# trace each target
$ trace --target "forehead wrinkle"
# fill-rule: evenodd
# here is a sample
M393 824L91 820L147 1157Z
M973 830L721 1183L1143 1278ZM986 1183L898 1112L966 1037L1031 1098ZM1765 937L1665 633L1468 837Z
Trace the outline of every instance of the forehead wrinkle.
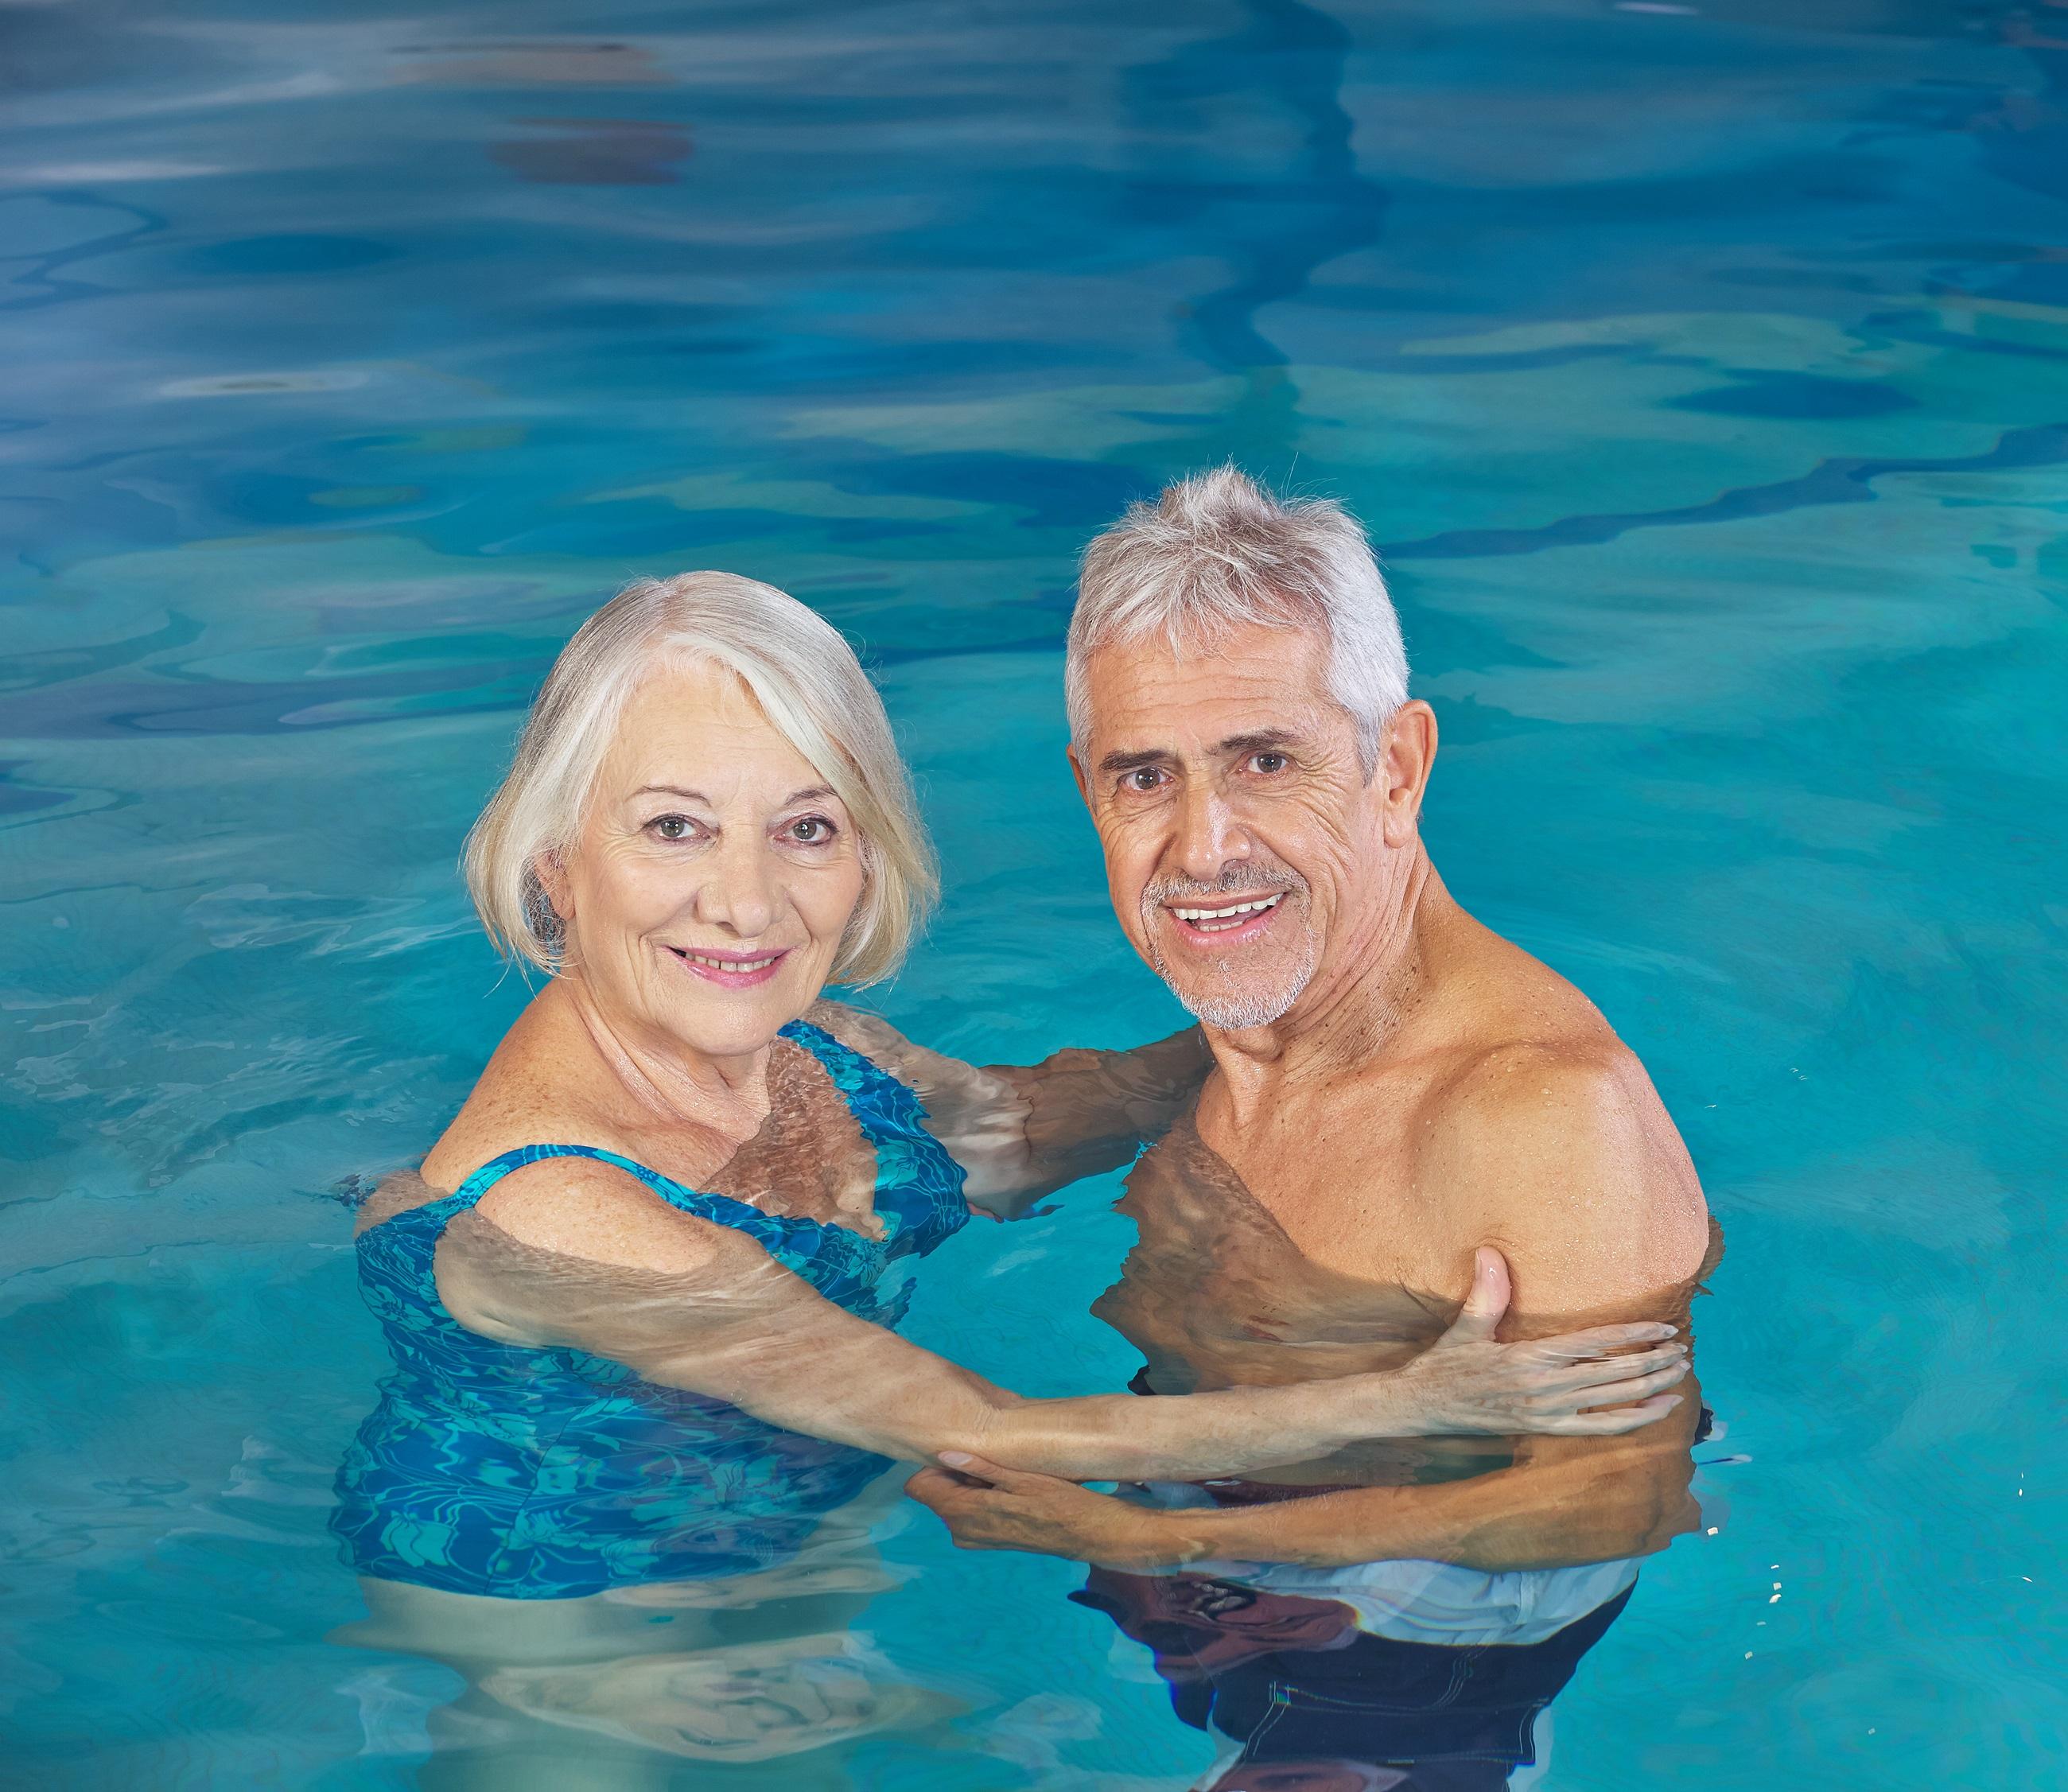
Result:
M1255 653L1203 655L1170 661L1153 653L1102 652L1088 667L1087 692L1094 714L1116 707L1131 707L1161 700L1186 704L1202 700L1312 711L1325 705L1340 707L1327 684L1325 667L1307 668L1288 665L1284 658Z

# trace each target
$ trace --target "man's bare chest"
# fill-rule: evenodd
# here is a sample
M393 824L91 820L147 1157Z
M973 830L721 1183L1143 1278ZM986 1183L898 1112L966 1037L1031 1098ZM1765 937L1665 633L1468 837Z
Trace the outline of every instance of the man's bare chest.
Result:
M1420 1106L1410 1092L1382 1091L1356 1102L1325 1104L1246 1124L1202 1106L1198 1135L1301 1257L1320 1270L1366 1281L1443 1293L1461 1290L1469 1273L1472 1241L1462 1238L1460 1218L1425 1170L1417 1118Z

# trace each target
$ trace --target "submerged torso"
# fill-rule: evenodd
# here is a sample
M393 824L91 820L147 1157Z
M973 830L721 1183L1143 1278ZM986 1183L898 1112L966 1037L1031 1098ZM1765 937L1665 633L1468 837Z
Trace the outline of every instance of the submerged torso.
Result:
M1142 1391L1169 1395L1242 1387L1274 1386L1398 1366L1427 1349L1456 1318L1459 1303L1409 1281L1350 1272L1296 1240L1269 1204L1202 1136L1195 1118L1187 1116L1140 1158L1128 1176L1119 1210L1136 1222L1138 1237L1117 1280L1092 1309L1143 1354ZM1330 1200L1358 1214L1357 1226L1390 1228L1393 1236L1357 1236L1356 1261L1415 1265L1434 1281L1453 1259L1468 1268L1476 1239L1450 1236L1441 1210L1415 1191L1400 1199L1398 1168L1382 1155L1336 1165L1308 1204ZM1390 1485L1481 1472L1514 1460L1511 1440L1488 1437L1371 1440L1311 1462L1288 1464L1249 1477L1253 1483L1289 1486ZM1720 1235L1712 1225L1710 1252L1693 1281L1664 1300L1684 1314L1684 1300L1720 1254ZM1323 1238L1349 1228L1325 1216L1306 1229Z
M887 1465L880 1457L770 1426L719 1400L647 1382L624 1365L579 1350L503 1344L458 1323L438 1294L437 1254L449 1228L506 1174L542 1156L596 1156L637 1176L670 1206L752 1236L774 1261L849 1311L889 1326L902 1318L909 1289L901 1266L937 1246L967 1220L959 1168L922 1126L922 1110L906 1086L817 1029L798 1023L785 1035L813 1060L852 1122L812 1139L798 1135L817 1102L810 1096L774 1107L763 1136L719 1177L729 1192L689 1189L631 1160L571 1142L525 1146L486 1163L454 1191L375 1218L358 1240L361 1289L383 1327L394 1366L340 1472L334 1529L360 1573L455 1591L523 1598L576 1597L618 1585L758 1570L794 1554L823 1514L850 1499ZM770 1167L805 1158L819 1167L791 1212L772 1212L772 1189L792 1181ZM855 1151L867 1154L871 1199L853 1199ZM854 1225L820 1216L813 1210L849 1214Z
M1317 1262L1303 1250L1187 1118L1142 1156L1129 1175L1119 1210L1136 1222L1138 1236L1117 1281L1092 1309L1143 1354L1142 1388L1162 1395L1288 1383L1398 1366L1427 1348L1455 1318L1458 1304L1394 1283L1377 1282ZM1288 1464L1252 1478L1284 1485L1368 1485L1473 1472L1504 1463L1512 1453L1502 1440L1421 1440L1363 1443L1316 1462Z
M1138 1391L1162 1395L1269 1385L1396 1366L1427 1349L1456 1318L1459 1303L1395 1279L1358 1274L1316 1256L1317 1246L1302 1246L1188 1116L1140 1158L1128 1177L1120 1209L1136 1222L1138 1240L1093 1311L1142 1352ZM1241 1631L1261 1613L1315 1623L1334 1649L1349 1640L1344 1626L1398 1643L1439 1647L1553 1645L1587 1619L1599 1627L1636 1579L1635 1560L1590 1561L1570 1566L1490 1572L1438 1562L1385 1558L1368 1563L1313 1569L1256 1562L1202 1564L1174 1582L1148 1581L1089 1601L1116 1609L1122 1623L1150 1612L1170 1635L1192 1635L1203 1621L1191 1618L1170 1631L1163 1603L1195 1582L1235 1615L1204 1623L1215 1648L1250 1653ZM1370 1441L1240 1479L1154 1485L1145 1491L1159 1505L1227 1505L1294 1499L1335 1488L1435 1484L1509 1468L1519 1460L1516 1440L1490 1436ZM1359 1263L1441 1261L1474 1243L1451 1238L1427 1202L1398 1200L1398 1167L1378 1156L1333 1165L1316 1199L1341 1198L1337 1213L1309 1216L1311 1237L1343 1236L1342 1208L1361 1216L1395 1210L1390 1224L1418 1235L1357 1239ZM1721 1252L1716 1232L1703 1273Z

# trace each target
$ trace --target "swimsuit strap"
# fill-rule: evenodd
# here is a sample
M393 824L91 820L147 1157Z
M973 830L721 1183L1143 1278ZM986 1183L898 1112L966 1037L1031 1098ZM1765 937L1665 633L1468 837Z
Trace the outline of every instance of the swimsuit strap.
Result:
M603 1148L570 1144L538 1143L516 1147L483 1163L461 1183L449 1199L458 1208L471 1208L497 1183L515 1171L536 1162L564 1157L584 1157L606 1163L629 1173L658 1191L698 1199L694 1193L647 1167Z
M490 1188L513 1171L531 1163L554 1158L583 1157L608 1163L635 1177L678 1210L751 1236L780 1261L793 1269L850 1269L848 1258L873 1248L871 1241L848 1228L814 1220L769 1213L727 1195L690 1189L647 1166L599 1146L539 1142L515 1148L480 1166L447 1200L447 1216L474 1206Z
M926 1112L911 1089L822 1029L800 1020L784 1027L781 1033L809 1053L824 1069L878 1159L877 1211L887 1236L877 1240L839 1223L771 1213L730 1196L690 1189L644 1164L599 1146L539 1142L514 1148L481 1165L449 1196L420 1211L441 1228L454 1215L474 1207L491 1187L516 1169L551 1158L582 1157L609 1164L637 1179L678 1210L751 1236L778 1261L817 1284L859 1277L893 1240L908 1237L924 1251L966 1222L969 1211L961 1195L961 1170L922 1126Z

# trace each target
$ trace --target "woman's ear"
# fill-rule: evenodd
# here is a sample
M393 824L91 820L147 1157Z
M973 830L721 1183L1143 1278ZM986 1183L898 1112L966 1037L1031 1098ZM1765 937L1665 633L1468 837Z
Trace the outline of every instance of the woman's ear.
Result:
M560 854L556 852L539 853L531 861L531 870L546 901L563 927L573 917L572 890Z

